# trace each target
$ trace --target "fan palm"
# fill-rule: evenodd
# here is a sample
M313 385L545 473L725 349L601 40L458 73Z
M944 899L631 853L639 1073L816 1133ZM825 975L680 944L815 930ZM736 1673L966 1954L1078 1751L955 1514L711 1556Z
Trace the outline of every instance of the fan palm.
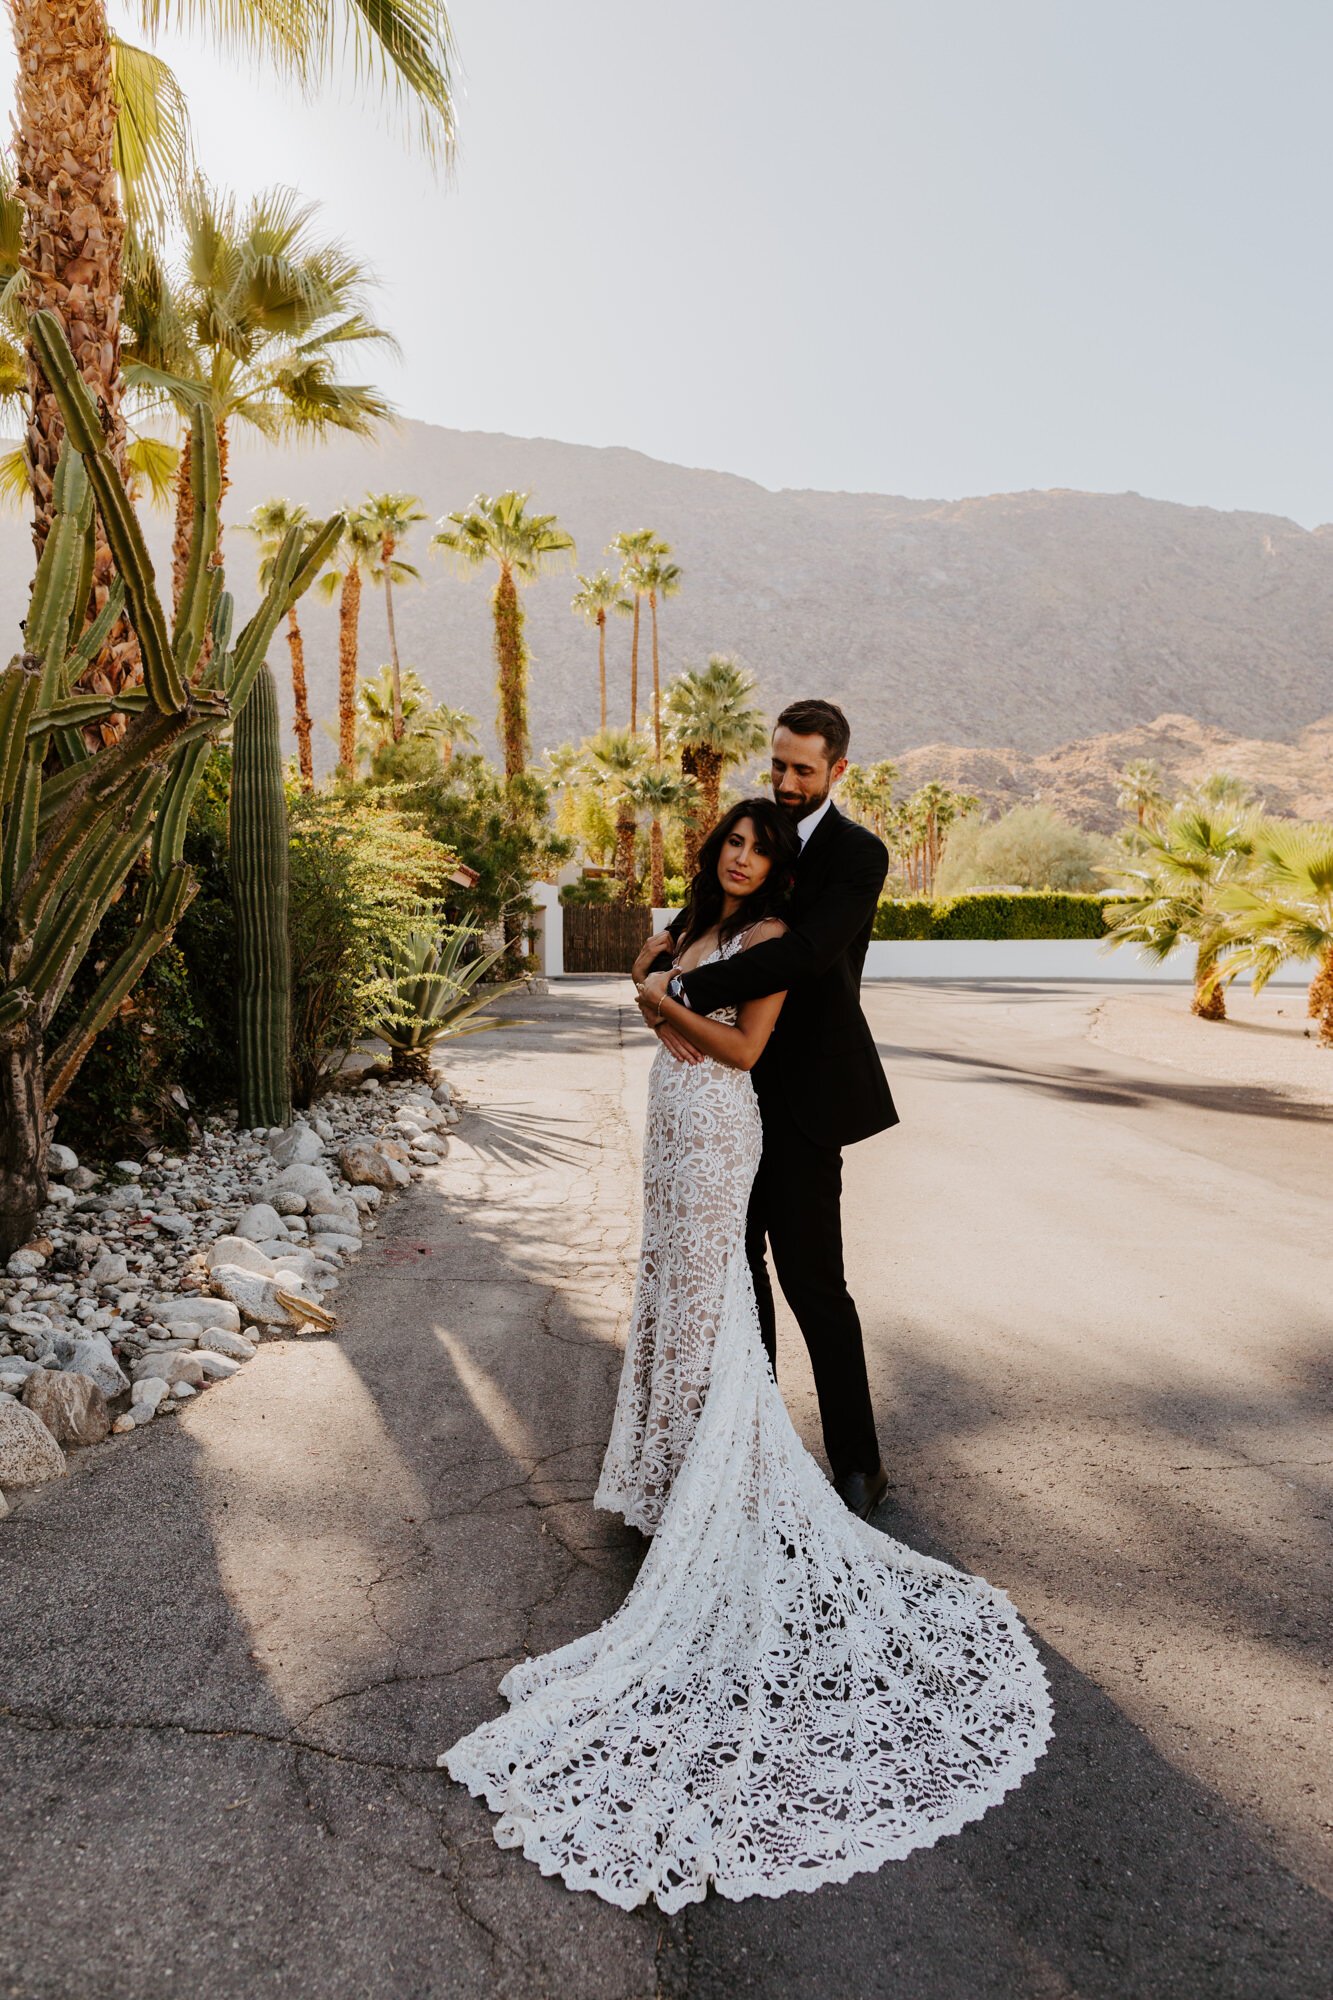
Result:
M685 834L685 872L688 881L696 873L699 846L718 820L721 785L726 771L762 751L768 743L768 728L762 713L752 705L756 682L732 657L712 654L703 670L686 670L669 685L665 704L671 741L680 754L682 774L697 781L700 803L698 813L687 824Z
M225 494L230 425L241 421L269 438L296 433L313 438L335 428L364 436L393 412L373 387L339 380L338 363L349 349L368 343L394 347L393 337L367 317L370 274L339 242L317 240L312 227L317 209L286 188L264 191L242 207L196 176L182 202L183 249L178 267L168 270L148 248L127 259L124 317L135 339L125 370L126 384L162 400L185 418L202 402L215 422ZM182 454L177 475L177 528L172 567L177 594L182 584L192 506L188 455Z
M892 807L893 789L899 774L898 767L892 760L884 759L868 766L849 764L841 782L841 796L852 813L881 839L885 838L887 819Z
M1308 993L1308 1014L1320 1023L1319 1042L1333 1048L1333 825L1262 822L1255 838L1256 880L1230 883L1219 889L1217 900L1236 948L1227 958L1226 977L1250 969L1257 992L1285 961L1313 958L1319 965Z
M621 559L620 589L627 594L632 620L630 708L630 731L636 734L638 729L638 661L641 619L641 602L647 588L642 579L643 570L657 552L666 552L666 545L659 542L653 529L616 534L609 546Z
M98 401L115 458L125 470L120 353L122 272L127 188L167 182L183 168L187 134L167 73L157 59L116 43L109 30L104 0L8 0L18 60L13 142L24 214L22 252L28 310L49 308L59 316L81 372ZM352 0L289 0L281 7L254 0L139 0L137 11L148 33L173 24L204 26L223 52L251 61L257 56L307 92L347 76L370 81L413 112L427 154L446 160L453 150L452 39L444 0L381 0L371 9ZM34 531L39 550L45 542L62 427L49 386L31 361L27 444L36 508Z
M628 614L632 608L629 601L621 595L619 583L605 568L590 577L580 574L577 579L579 586L571 602L571 610L598 628L599 664L600 729L605 730L607 726L606 626L608 612L612 610Z
M642 771L631 780L629 791L631 802L637 813L646 813L649 819L649 848L650 904L654 909L665 905L665 863L663 817L669 813L689 810L695 799L694 783L666 765L655 764Z
M322 595L339 599L339 765L342 776L349 781L357 776L356 710L357 706L360 607L364 577L379 560L380 536L376 523L359 510L346 509L344 531L317 586Z
M647 748L633 731L609 729L589 738L585 746L585 766L591 779L604 793L615 815L616 843L616 866L620 881L620 902L628 905L635 899L635 846L639 807L638 785L647 768Z
M1238 887L1254 853L1255 815L1211 810L1199 803L1176 806L1160 825L1144 827L1137 867L1118 871L1118 880L1130 892L1107 936L1112 945L1135 943L1156 960L1164 960L1182 941L1196 944L1196 965L1191 1011L1202 1019L1225 1020L1222 962L1232 942L1220 900L1221 890Z
M397 556L396 551L406 539L413 525L427 518L416 496L399 491L367 495L364 511L378 526L381 538L380 559L373 576L384 588L390 651L390 663L394 692L393 741L401 741L404 727L401 688L401 673L393 608L393 587L396 582L419 578L419 571Z
M1168 808L1161 766L1154 759L1138 759L1129 763L1120 775L1116 803L1118 809L1134 814L1136 828L1142 829L1147 822L1159 819Z
M304 643L299 623L296 604L292 602L287 611L287 632L293 691L293 724L298 746L298 762L302 789L310 793L315 788L311 737L312 727L305 670ZM276 497L260 504L252 510L247 530L257 538L260 550L259 581L261 589L266 588L279 550L290 527L307 525L308 517L306 506L283 497Z
M528 653L519 587L575 551L574 539L559 526L555 516L527 513L529 494L509 491L494 498L479 494L468 508L442 518L431 545L450 551L465 570L493 561L499 571L492 598L499 704L498 732L502 747L506 777L511 780L525 772L529 751L527 700Z
M429 688L411 666L402 668L396 690L391 664L384 664L375 677L361 679L357 695L365 726L358 754L358 767L362 750L372 758L387 745L413 737L431 737L438 746L440 763L447 768L457 744L475 744L475 718L463 711L432 702ZM403 725L402 735L395 737L395 694Z

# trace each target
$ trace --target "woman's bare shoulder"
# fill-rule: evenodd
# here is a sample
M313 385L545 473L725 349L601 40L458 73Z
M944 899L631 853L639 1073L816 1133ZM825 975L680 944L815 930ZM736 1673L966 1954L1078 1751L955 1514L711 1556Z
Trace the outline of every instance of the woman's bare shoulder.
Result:
M785 922L779 918L770 918L761 921L748 932L744 948L748 950L759 944L785 934L788 928Z

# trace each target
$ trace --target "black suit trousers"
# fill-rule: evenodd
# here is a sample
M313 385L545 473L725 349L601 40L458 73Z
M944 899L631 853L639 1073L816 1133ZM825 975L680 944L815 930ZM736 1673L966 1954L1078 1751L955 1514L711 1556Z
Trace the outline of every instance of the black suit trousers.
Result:
M806 1341L814 1375L828 1460L835 1479L854 1471L872 1472L880 1457L871 1402L860 1321L844 1277L841 1214L842 1151L807 1138L780 1104L763 1107L763 1151L749 1206L746 1245L765 1348L776 1373L776 1322L764 1245L770 1246L779 1284Z

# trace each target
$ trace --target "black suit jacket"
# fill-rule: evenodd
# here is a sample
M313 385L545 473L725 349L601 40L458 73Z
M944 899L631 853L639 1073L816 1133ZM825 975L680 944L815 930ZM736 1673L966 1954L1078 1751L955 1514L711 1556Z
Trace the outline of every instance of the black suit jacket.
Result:
M876 908L888 867L887 849L871 832L831 807L807 841L798 864L786 935L766 941L725 962L683 974L683 989L692 1008L704 1013L780 990L788 994L773 1034L752 1075L762 1111L779 1103L809 1138L830 1146L848 1145L899 1122L891 1092L859 1000L860 980Z

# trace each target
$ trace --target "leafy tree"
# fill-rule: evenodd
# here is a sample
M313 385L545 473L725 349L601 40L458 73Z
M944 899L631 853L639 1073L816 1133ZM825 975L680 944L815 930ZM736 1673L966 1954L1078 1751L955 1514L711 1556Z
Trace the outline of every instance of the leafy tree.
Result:
M757 688L754 679L730 656L713 654L704 669L686 670L669 685L665 704L671 741L679 754L683 775L696 781L699 795L699 812L686 831L685 874L688 881L696 871L699 846L718 820L722 781L728 769L741 764L762 751L768 744L768 726L761 712L751 704Z
M380 537L379 561L372 573L374 581L383 586L390 647L390 666L393 698L392 715L392 735L395 742L402 741L404 726L400 663L393 607L394 584L410 579L419 580L419 571L396 554L415 524L427 518L416 496L400 492L368 494L363 510L367 519L378 529Z
M580 574L577 579L579 587L571 603L572 611L597 627L599 651L599 727L604 731L607 726L606 628L608 612L613 611L628 615L633 608L629 600L621 595L619 583L605 568L590 577Z
M550 877L572 853L572 842L553 831L548 822L549 795L543 781L530 771L506 778L478 755L462 754L429 780L401 787L398 797L419 816L428 831L479 877L474 886L446 890L446 911L451 920L490 926L505 920L507 931L516 936L520 926L516 920L530 907L528 891L532 881Z
M991 886L1085 892L1102 887L1102 867L1111 853L1106 839L1068 822L1048 805L1038 803L1015 807L993 821L970 812L954 821L947 831L942 858L933 886L935 894L944 898L962 890Z
M499 571L492 598L499 701L499 733L507 778L514 778L526 771L529 749L527 698L528 649L524 635L524 616L518 589L576 549L572 537L558 525L555 515L528 514L529 494L510 491L493 498L479 494L467 509L446 516L440 523L432 545L450 551L466 570L493 560Z

